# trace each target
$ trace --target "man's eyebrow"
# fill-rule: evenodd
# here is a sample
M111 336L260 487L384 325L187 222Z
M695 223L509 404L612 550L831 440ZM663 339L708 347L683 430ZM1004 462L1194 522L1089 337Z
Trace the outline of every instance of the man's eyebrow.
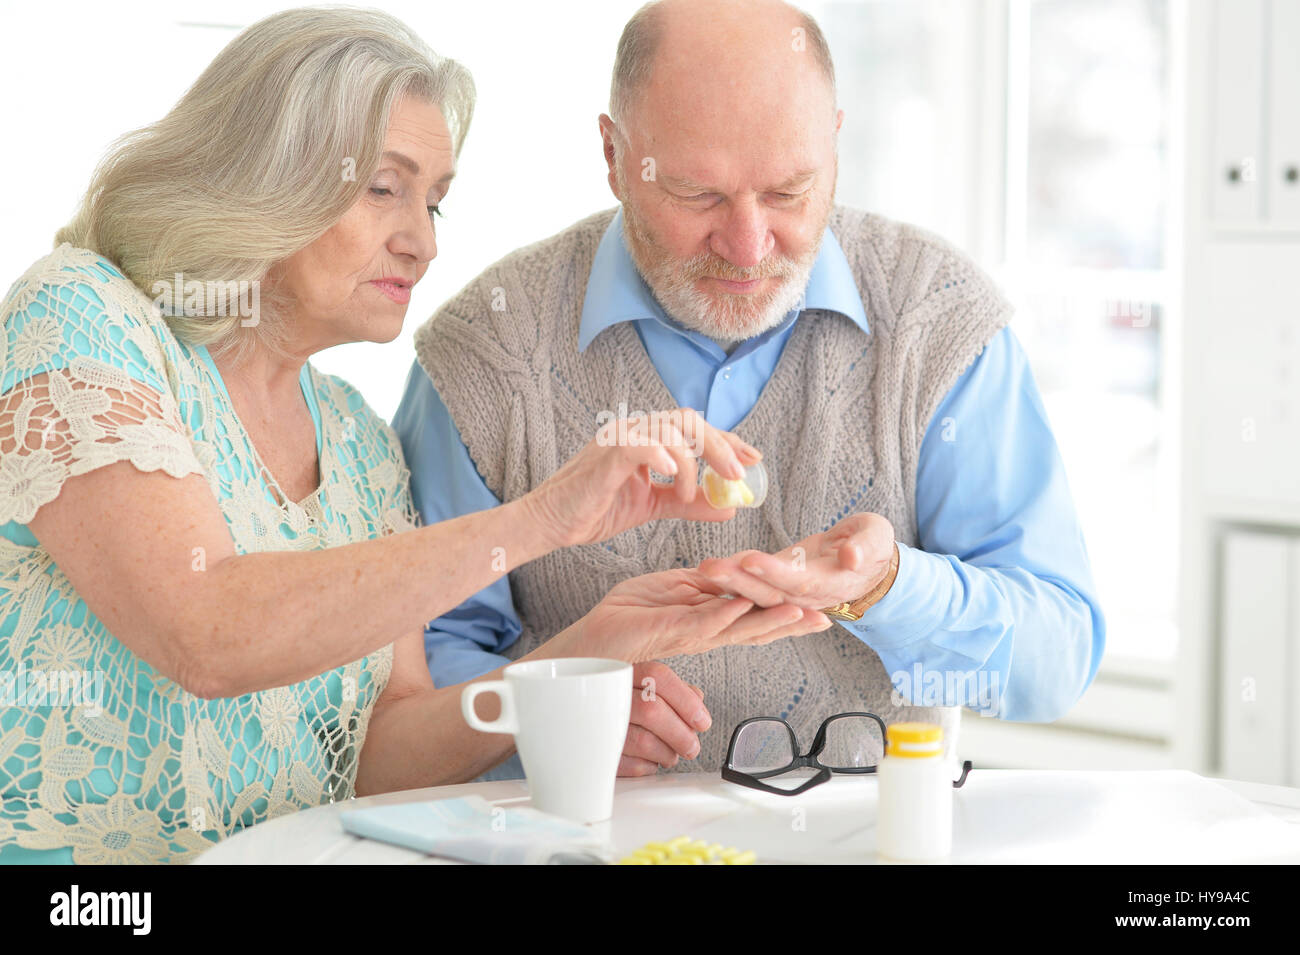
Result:
M711 187L705 186L686 178L669 176L661 174L658 178L663 183L672 187L691 191L708 192L712 191Z
M658 178L663 183L671 187L691 191L712 193L717 191L715 187L701 184L684 177L677 177L660 174ZM761 191L770 192L783 192L799 185L816 175L817 169L799 170L783 182Z
M802 184L816 175L817 170L813 169L799 171L783 182L775 186L771 187L768 191L775 192L780 192L788 190Z

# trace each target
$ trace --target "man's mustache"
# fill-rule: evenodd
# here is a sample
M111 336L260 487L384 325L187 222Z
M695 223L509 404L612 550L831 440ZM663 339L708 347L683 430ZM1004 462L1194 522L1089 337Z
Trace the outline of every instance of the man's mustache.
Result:
M682 273L687 278L716 278L731 281L743 282L761 278L786 278L793 274L795 263L785 258L765 260L758 265L748 269L739 269L717 256L708 254L689 259L683 264Z

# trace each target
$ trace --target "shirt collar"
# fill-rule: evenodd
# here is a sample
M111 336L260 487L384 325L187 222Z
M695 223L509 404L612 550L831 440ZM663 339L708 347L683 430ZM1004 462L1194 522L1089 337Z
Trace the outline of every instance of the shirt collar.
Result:
M585 293L579 332L578 350L583 352L600 332L621 322L652 318L673 328L681 328L668 317L637 270L624 241L621 206L605 231L596 251ZM811 272L800 310L817 309L839 312L852 320L866 333L870 332L863 303L847 259L837 239L828 226Z

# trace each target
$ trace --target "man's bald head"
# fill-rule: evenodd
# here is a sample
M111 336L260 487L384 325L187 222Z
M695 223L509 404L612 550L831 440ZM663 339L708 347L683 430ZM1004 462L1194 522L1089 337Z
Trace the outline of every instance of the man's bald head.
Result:
M627 126L637 98L647 87L656 69L656 58L663 52L665 61L657 66L666 73L707 65L721 72L729 58L781 75L783 68L796 76L801 67L814 69L826 85L832 112L836 102L834 69L828 44L814 17L779 0L653 0L639 9L626 24L617 48L610 95L610 116L618 125ZM808 60L784 58L785 53L805 53Z

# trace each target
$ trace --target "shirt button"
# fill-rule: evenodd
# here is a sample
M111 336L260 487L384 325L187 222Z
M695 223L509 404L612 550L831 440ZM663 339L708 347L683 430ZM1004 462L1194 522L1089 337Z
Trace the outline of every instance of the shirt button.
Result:
M731 367L730 366L723 368L722 377L725 379L729 379L731 376Z

